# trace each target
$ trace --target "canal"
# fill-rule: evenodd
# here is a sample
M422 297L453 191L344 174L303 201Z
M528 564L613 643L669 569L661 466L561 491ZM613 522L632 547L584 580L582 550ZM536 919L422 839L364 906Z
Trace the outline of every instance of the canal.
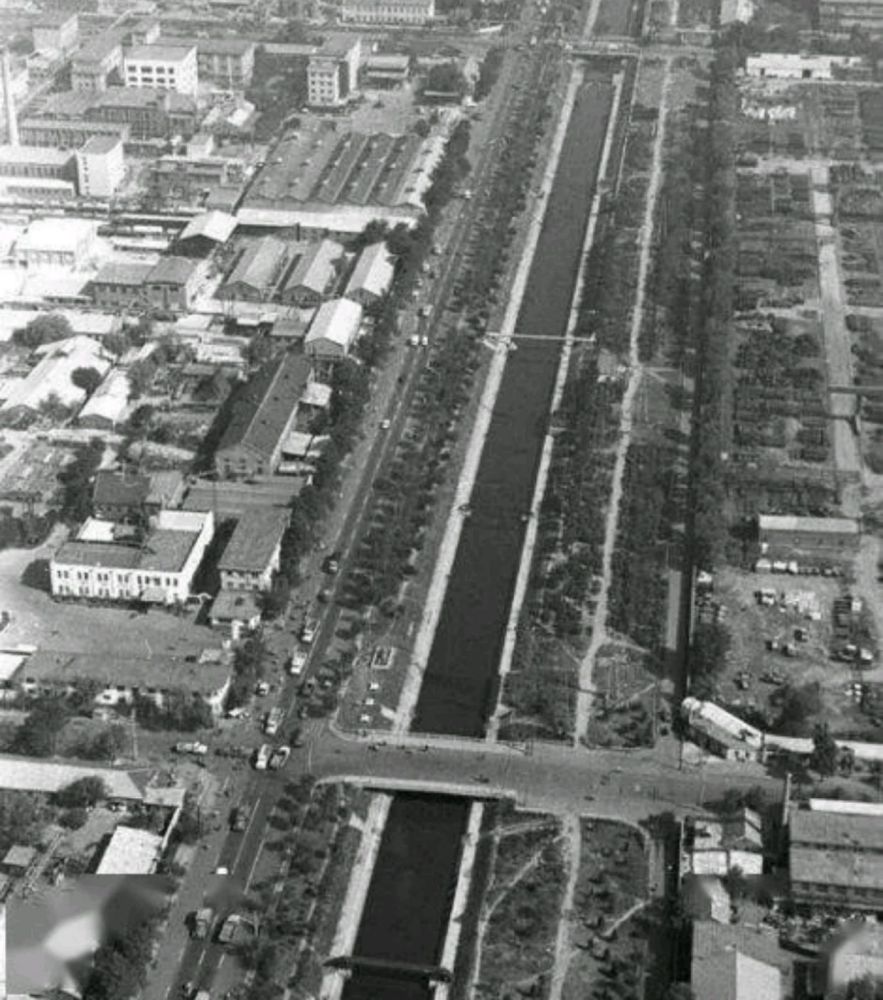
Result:
M578 90L517 321L516 334L546 335L550 340L521 340L508 358L484 447L471 500L472 515L464 524L418 702L412 728L419 732L482 736L497 699L499 662L545 434L562 344L565 335L613 93L609 79L588 79ZM357 956L433 967L440 960L469 809L468 801L399 794L391 808L371 882L354 951ZM344 1000L422 1000L431 994L426 979L372 973L355 972L344 987Z

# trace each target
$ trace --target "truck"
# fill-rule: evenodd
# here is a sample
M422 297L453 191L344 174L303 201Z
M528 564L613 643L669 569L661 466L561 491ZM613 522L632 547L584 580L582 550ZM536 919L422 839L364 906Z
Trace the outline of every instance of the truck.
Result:
M271 737L277 734L283 718L283 714L282 709L277 706L271 709L267 714L264 726L264 732Z
M205 939L208 935L211 925L214 913L212 907L203 907L195 912L193 916L192 927L192 936L197 939Z

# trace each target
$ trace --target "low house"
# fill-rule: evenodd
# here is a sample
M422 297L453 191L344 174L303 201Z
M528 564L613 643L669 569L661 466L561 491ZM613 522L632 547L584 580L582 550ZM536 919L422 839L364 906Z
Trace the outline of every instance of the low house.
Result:
M304 308L316 307L322 303L326 296L332 289L337 277L339 264L344 254L344 247L334 241L326 239L308 247L289 274L280 293L280 298L283 303Z
M792 557L800 553L821 556L847 556L856 552L860 543L860 525L855 519L838 517L815 517L760 515L758 519L758 533L762 554L774 557Z
M775 962L778 946L777 937L762 934L742 925L730 925L711 921L694 923L691 974L691 986L696 1000L782 1000L783 994L782 972Z
M293 427L297 414L299 400L311 376L312 363L301 355L287 354L267 365L244 386L233 401L229 419L215 452L215 468L222 478L249 478L273 474L280 462L282 445Z
M97 518L124 523L145 515L157 515L161 509L177 507L184 493L185 483L183 474L177 470L160 470L150 473L136 473L124 470L98 470L94 477L92 497L92 509Z
M333 362L341 360L348 356L360 332L363 314L362 306L347 299L335 299L325 303L319 308L307 333L304 348L306 354L318 361Z
M883 907L883 814L855 814L845 802L846 810L835 801L826 812L819 809L794 809L789 819L789 866L792 899L799 904L856 910L880 911Z
M289 512L278 508L256 508L245 513L238 522L218 564L222 589L241 591L268 591L271 587L274 573L279 569L282 539L290 521Z
M137 696L149 699L158 708L163 709L172 699L181 698L204 702L216 717L220 716L232 680L233 656L228 650L220 657L201 656L196 662L189 662L193 658L153 656L136 657L107 655L98 657L82 654L38 650L28 658L18 672L13 682L24 695L30 697L54 693L70 696L85 689L94 692L94 703L97 708L113 708L119 705L131 705Z
M761 818L754 810L743 808L732 816L722 819L715 817L698 817L689 822L687 827L685 869L698 876L725 876L735 868L747 876L761 875L763 871L763 852Z
M2 870L9 874L20 874L28 869L35 861L39 853L35 846L15 844L9 848L2 861Z
M190 310L199 285L199 268L196 262L187 258L178 256L167 256L161 258L151 270L146 279L145 286L147 299L152 307L164 311L186 311Z
M365 247L359 255L354 269L345 290L345 297L357 302L367 308L379 301L388 291L392 284L395 270L393 259L384 243L380 242Z
M118 308L122 309L137 308L146 304L146 291L145 286L148 276L153 269L153 265L149 263L135 261L131 262L111 262L103 265L89 284L88 289L94 304L107 308Z
M253 631L259 626L262 614L256 591L225 590L221 589L212 604L209 619L212 626L229 628L234 639L239 637L242 631Z
M130 391L131 389L129 379L125 371L116 369L110 372L96 389L81 409L77 417L77 424L82 427L113 431L126 416L129 406Z
M214 210L196 216L189 221L176 240L174 246L175 253L187 257L206 257L215 249L229 240L237 226L235 217L225 212Z
M164 841L162 836L149 830L120 825L112 833L95 870L95 875L149 875L155 871L161 855Z
M232 269L217 294L219 298L256 302L268 300L271 296L287 262L287 245L273 236L267 236L250 245L239 254Z
M681 716L689 731L690 740L713 754L731 760L760 760L764 751L764 735L760 730L709 701L701 701L694 697L686 697L681 704Z

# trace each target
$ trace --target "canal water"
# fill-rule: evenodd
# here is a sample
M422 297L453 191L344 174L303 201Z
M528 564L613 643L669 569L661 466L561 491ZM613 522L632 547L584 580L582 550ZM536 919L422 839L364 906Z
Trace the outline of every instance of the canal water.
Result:
M589 80L578 90L516 326L516 333L552 338L516 341L518 350L509 354L470 502L472 513L464 525L416 709L413 731L481 737L496 703L499 664L537 472L599 164L613 92L609 79ZM357 956L427 966L439 964L469 809L468 801L399 794L391 807L353 953ZM391 970L388 975L355 972L344 987L344 1000L422 1000L431 994L427 979L402 976Z

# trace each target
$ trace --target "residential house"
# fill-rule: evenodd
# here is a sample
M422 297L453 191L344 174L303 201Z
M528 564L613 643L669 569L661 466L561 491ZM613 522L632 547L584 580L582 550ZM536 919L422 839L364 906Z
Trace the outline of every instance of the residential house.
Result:
M256 508L246 512L239 520L218 564L222 589L242 591L267 591L271 588L274 574L279 570L282 540L290 520L289 512L278 508Z

